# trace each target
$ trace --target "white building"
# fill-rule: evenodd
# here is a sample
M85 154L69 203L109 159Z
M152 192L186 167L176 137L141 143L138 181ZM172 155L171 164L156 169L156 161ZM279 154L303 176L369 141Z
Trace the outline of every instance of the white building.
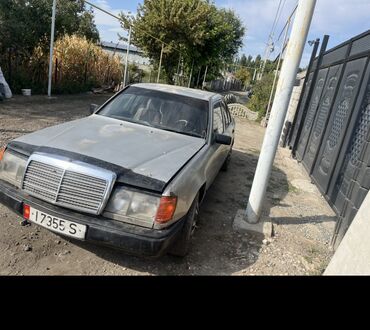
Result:
M150 64L150 60L146 57L143 51L132 45L130 47L128 61L130 64L134 63L141 69L147 69ZM107 52L112 55L115 54L121 58L121 63L125 63L126 56L127 50L127 45L119 43L107 42L101 42L101 47Z

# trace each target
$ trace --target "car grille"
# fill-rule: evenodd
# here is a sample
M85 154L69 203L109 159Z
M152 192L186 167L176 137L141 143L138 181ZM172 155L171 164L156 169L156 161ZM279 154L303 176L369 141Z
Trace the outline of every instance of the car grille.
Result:
M56 166L40 161L30 159L23 180L22 187L24 191L33 196L60 206L93 214L99 214L105 204L112 185L112 180L87 174L90 168L86 168L86 173L81 173L84 169L82 165L78 165L80 171L76 171L65 166Z

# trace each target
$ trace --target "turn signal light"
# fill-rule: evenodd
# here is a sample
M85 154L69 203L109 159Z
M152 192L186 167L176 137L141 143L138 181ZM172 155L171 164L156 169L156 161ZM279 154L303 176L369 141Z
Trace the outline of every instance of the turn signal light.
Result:
M158 209L156 216L155 221L159 223L164 223L170 221L172 218L176 209L177 200L177 196L165 196L161 197Z
M4 147L0 148L0 161L1 161L4 155L6 149L5 145Z
M30 219L30 206L26 204L23 204L23 217L28 220Z

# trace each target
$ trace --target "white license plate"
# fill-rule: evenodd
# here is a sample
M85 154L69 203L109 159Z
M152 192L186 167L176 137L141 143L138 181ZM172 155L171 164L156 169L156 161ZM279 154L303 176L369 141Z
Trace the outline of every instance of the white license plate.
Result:
M76 238L83 239L85 238L86 226L53 216L36 209L30 206L29 218L28 220L48 229L55 232L60 233L64 235Z

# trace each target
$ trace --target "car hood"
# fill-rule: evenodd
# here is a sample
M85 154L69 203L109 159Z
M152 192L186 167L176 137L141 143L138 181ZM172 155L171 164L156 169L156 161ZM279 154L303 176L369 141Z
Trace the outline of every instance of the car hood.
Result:
M99 115L93 115L88 117L44 129L18 138L13 141L39 147L48 147L82 155L113 164L142 176L147 177L167 183L205 143L204 139L189 136L123 121Z

